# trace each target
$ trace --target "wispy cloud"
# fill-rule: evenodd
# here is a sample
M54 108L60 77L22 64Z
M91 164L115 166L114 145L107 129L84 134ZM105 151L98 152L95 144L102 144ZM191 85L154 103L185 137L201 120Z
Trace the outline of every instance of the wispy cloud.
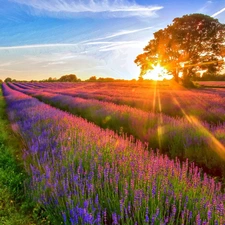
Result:
M53 65L66 64L66 62L64 61L54 61L56 62L51 62L47 64L49 65Z
M21 73L25 71L18 70L6 69L0 68L0 71L5 71L3 72L7 71L6 72Z
M90 14L96 14L98 13L107 15L105 16L118 17L129 17L133 16L142 17L147 17L156 16L156 12L164 7L160 6L153 6L151 5L145 6L138 4L133 1L131 2L127 0L63 0L65 1L59 0L47 0L49 1L43 0L10 0L12 1L21 4L29 6L33 8L42 12L56 13L81 14L87 16L93 16Z
M98 46L102 45L117 46L116 48L119 48L119 46L135 45L140 42L136 41L106 41L104 40L115 38L122 36L133 34L152 29L154 27L145 27L145 28L129 30L121 30L111 34L104 36L104 37L87 40L81 41L83 42L73 43L61 43L41 44L28 45L10 46L0 46L0 50L24 50L28 49L49 48L71 47L76 47L79 54L82 54L87 53L86 47L85 46L89 45ZM75 56L67 55L65 57L72 58Z
M123 43L125 42L120 41L107 41L107 39L114 39L121 36L124 36L136 33L139 33L143 31L149 30L155 28L153 27L145 27L145 28L129 30L121 30L111 34L98 38L91 39L89 40L85 40L79 43L81 45L99 45L105 45L115 43L119 44ZM126 44L128 42L126 41L125 41Z
M79 56L80 56L80 53L73 53L65 51L61 53L57 53L50 51L45 54L38 55L40 54L34 55L29 55L29 54L24 56L24 61L30 62L28 63L31 65L36 65L43 64L43 63L48 65L61 64L72 61Z
M211 17L215 17L219 15L220 14L225 11L225 8L222 9L212 15L211 16Z
M59 43L54 44L43 44L29 45L13 46L4 46L0 47L0 50L10 50L23 49L27 49L42 48L60 47L64 47L77 46L77 44L63 43Z
M0 64L0 67L7 67L12 65L12 63L11 62L8 62Z
M98 38L91 40L94 41L109 39L114 38L126 35L137 33L148 30L152 29L154 27L147 27L139 29L127 30L122 30L112 34L105 36L101 38Z
M116 50L126 48L136 48L141 46L144 44L140 41L125 41L121 42L112 42L108 44L104 45L99 48L99 51L103 52L108 51Z
M83 51L80 51L80 49L84 49L81 47L84 46L91 45L98 46L97 48L101 48L99 46L104 45L104 47L107 46L117 46L117 49L119 46L130 45L136 45L136 44L141 42L137 41L107 41L99 41L93 42L91 41L89 42L77 44L42 44L32 45L14 46L8 46L0 47L0 51L3 50L26 50L40 48L44 48L42 49L49 48L68 47L77 47L76 52L80 54L85 54L89 52L87 50ZM77 55L66 55L59 58L65 60L71 59L77 57ZM0 66L6 66L5 64L3 65L0 64ZM30 58L32 58L31 56Z
M106 44L113 45L121 45L129 43L131 44L139 42L138 43L140 42L138 41L98 41L94 42L88 42L84 44L87 45L108 45Z
M202 7L197 11L200 13L204 13L205 15L212 6L213 2L209 0L209 1L206 2L203 6L204 7Z

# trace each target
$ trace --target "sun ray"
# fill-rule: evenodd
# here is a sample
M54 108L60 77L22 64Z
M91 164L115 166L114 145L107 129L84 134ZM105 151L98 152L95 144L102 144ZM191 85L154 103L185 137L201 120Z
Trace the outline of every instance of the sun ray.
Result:
M173 99L174 101L178 106L187 120L192 124L199 130L206 135L207 139L206 138L208 146L210 146L210 149L217 153L219 157L225 161L225 148L223 144L205 127L203 126L199 120L195 117L191 115L188 115L185 111L181 106L179 102L175 96L173 96ZM171 94L173 95L172 92Z
M158 136L159 148L162 149L162 145L163 129L163 122L162 111L162 107L160 94L159 90L157 90L158 102L159 113L158 126L157 130Z
M157 87L157 83L154 83L154 91L153 104L153 111L155 114L156 108L156 95Z

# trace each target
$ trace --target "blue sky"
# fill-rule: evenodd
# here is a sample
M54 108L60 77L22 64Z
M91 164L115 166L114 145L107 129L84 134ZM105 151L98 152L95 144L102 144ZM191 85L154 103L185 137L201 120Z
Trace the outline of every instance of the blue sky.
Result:
M217 18L221 23L225 23L225 0L214 0L208 1L198 0L194 1L186 0L181 1L175 0L73 0L0 0L0 79L4 79L8 77L27 80L54 77L58 78L63 75L73 73L83 80L91 76L130 79L137 78L139 74L139 69L133 61L138 54L142 53L143 48L153 36L154 32L171 24L174 17L180 17L185 14L198 13L206 14Z

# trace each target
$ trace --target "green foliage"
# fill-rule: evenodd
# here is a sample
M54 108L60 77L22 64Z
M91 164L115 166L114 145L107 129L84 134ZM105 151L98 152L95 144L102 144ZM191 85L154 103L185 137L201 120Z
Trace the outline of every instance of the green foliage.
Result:
M55 78L49 77L47 80L47 82L57 82L57 79Z
M225 25L218 22L218 20L206 15L200 14L193 14L189 15L185 15L180 18L175 18L172 25L168 25L165 29L162 29L154 33L154 39L150 40L148 45L144 49L144 53L137 56L135 63L141 67L141 77L149 70L153 70L153 65L157 65L159 63L169 71L169 73L173 74L174 78L178 81L179 72L183 73L183 78L186 79L192 77L199 69L207 69L210 71L221 71L223 62L221 60L223 59L225 46L224 47L225 37Z
M4 81L4 82L8 83L6 82L12 82L12 78L7 77Z
M77 76L73 74L69 74L71 75L65 75L58 79L59 82L77 82L78 80Z
M92 76L88 79L84 81L89 82L122 82L126 81L123 79L116 79L108 77L105 78L99 77L98 80L96 76ZM136 81L134 78L133 81Z
M98 78L98 80L96 81L103 82L111 82L115 81L114 78L100 78L102 77Z
M21 145L19 139L11 131L9 122L8 122L5 110L5 102L0 89L0 224L7 225L28 225L37 224L32 217L32 212L31 212L33 205L28 196L26 195L24 187L25 183L30 179L25 172L19 159L20 155L19 149L21 149Z
M96 82L97 80L96 76L91 76L90 78L85 81L93 82Z

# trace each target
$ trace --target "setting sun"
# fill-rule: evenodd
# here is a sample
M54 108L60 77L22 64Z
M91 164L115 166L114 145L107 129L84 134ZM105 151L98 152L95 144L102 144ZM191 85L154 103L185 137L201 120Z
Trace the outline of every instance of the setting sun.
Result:
M150 71L146 74L144 75L144 79L159 80L167 79L171 79L173 77L172 75L168 75L167 72L167 70L161 66L160 66L159 62L156 66L154 64L153 67L154 69Z

